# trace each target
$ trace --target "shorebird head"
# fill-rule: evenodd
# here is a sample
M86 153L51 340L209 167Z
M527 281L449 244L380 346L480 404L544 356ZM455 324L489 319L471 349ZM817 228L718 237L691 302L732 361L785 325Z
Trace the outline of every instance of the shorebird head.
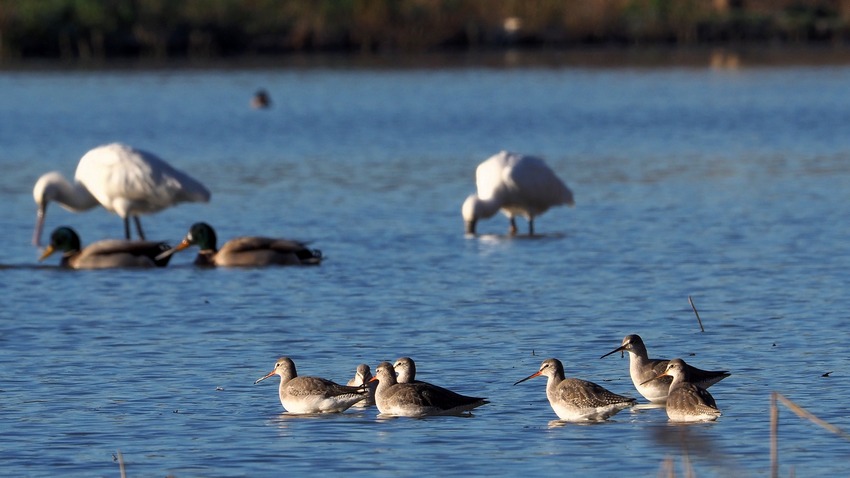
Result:
M562 363L559 360L552 358L543 361L538 371L531 375L514 383L515 385L536 377L541 376L551 377L556 376L562 376L564 375Z
M356 378L360 385L364 385L373 379L369 365L365 364L358 364L356 371Z
M679 377L683 377L685 374L685 362L681 359L676 358L669 361L667 366L664 372L652 378L641 383L640 386L650 382L663 377L672 377L674 381Z
M368 381L378 381L379 383L393 384L397 383L396 378L395 372L393 366L390 362L384 362L380 363L376 369L376 375Z
M415 380L416 369L414 361L408 357L401 357L393 364L393 368L397 376L397 381L401 383L412 382Z
M256 384L266 379L275 375L280 375L284 381L295 377L297 375L294 363L289 357L281 357L277 361L273 370L264 376L256 380L253 384Z
M624 352L628 352L635 353L636 349L640 347L643 348L643 343L641 338L637 335L628 335L622 340L621 346L607 353L599 358L603 358L608 356L617 352L621 352L621 357Z

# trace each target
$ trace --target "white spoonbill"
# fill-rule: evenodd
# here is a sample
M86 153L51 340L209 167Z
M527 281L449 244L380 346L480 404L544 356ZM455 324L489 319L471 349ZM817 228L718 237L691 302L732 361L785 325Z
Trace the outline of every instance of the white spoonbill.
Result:
M182 202L208 202L211 194L204 185L187 174L173 167L153 154L117 142L94 148L86 153L80 160L75 173L75 180L72 184L58 172L49 172L40 177L34 186L33 195L38 208L33 243L39 245L47 207L52 200L68 210L75 212L85 211L99 205L123 218L126 239L130 239L130 216L134 219L139 237L145 239L139 218L140 214L154 213Z
M501 210L510 220L510 235L517 234L515 215L525 216L529 223L529 234L534 235L534 218L554 206L565 205L574 206L573 193L545 163L542 159L532 156L502 151L481 163L476 170L477 194L470 195L463 204L462 211L467 234L475 234L477 220L491 217Z

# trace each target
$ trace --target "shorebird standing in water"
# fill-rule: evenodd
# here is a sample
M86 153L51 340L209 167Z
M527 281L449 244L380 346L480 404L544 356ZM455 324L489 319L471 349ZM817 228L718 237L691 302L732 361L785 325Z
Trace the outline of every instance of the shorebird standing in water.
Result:
M636 399L616 394L594 383L574 378L565 378L563 364L554 357L543 361L537 372L521 380L517 381L514 385L539 376L547 377L546 395L553 410L562 420L575 421L605 420L622 410L630 407L636 404Z
M621 346L600 357L603 358L617 352L629 352L630 366L629 370L632 381L639 393L651 402L661 404L666 402L672 378L667 377L654 381L650 380L664 373L670 360L662 359L650 359L645 345L640 336L635 334L624 337ZM689 376L693 382L703 388L707 388L730 375L729 371L709 371L698 369L689 365L685 365Z

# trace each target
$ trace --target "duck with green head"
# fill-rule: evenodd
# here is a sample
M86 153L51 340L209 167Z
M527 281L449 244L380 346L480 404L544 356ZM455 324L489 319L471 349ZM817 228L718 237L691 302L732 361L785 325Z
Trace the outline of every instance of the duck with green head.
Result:
M163 242L135 240L101 240L82 249L79 235L70 227L62 226L52 232L49 244L39 259L41 261L58 251L62 253L61 267L75 269L96 269L133 267L142 268L167 266L170 257L157 258L157 256L170 249L169 245Z
M310 249L302 242L287 239L251 236L238 237L224 243L221 248L217 250L217 239L215 231L208 223L199 222L192 225L187 235L176 247L162 253L158 257L163 258L194 245L198 246L200 250L194 262L197 266L218 266L253 267L275 265L317 265L321 262L322 256L320 250Z

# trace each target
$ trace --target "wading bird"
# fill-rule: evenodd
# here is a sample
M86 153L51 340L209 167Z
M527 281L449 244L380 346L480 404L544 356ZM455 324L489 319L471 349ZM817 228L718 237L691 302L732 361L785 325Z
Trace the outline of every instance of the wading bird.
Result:
M37 206L37 220L32 242L39 246L47 207L53 200L69 211L82 212L99 205L121 217L124 222L125 238L130 239L130 217L134 220L139 238L145 239L138 215L154 213L182 202L208 202L211 194L204 185L184 172L173 167L153 154L117 142L92 149L81 158L77 167L73 184L58 172L48 172L37 180L33 190L33 196Z
M708 391L692 382L688 370L687 364L682 359L671 359L668 364L664 373L647 382L658 381L665 377L672 377L666 404L666 410L669 420L673 422L686 422L715 421L721 414L714 399Z
M564 368L559 360L551 358L543 361L537 372L525 378L514 383L514 385L539 376L547 376L546 394L550 405L560 419L568 421L588 421L605 420L622 410L630 407L636 404L636 399L616 394L592 382L574 378L565 378Z
M660 359L649 359L645 344L639 335L632 334L625 337L622 342L621 346L604 355L600 358L619 352L628 351L630 364L629 369L631 378L635 387L639 393L651 402L662 404L666 401L672 378L668 376L654 381L650 380L664 373L670 360ZM689 365L685 365L691 380L700 387L707 388L730 375L729 371L710 371L698 369Z
M396 379L396 374L392 364L388 362L383 362L376 368L376 376L370 380L379 382L375 393L376 405L381 414L389 416L420 417L438 415L461 415L490 402L483 398L465 396L441 387L422 382L398 383Z
M275 375L279 375L281 379L279 387L279 398L282 405L290 414L341 413L368 396L368 387L352 387L338 384L334 382L323 378L297 375L294 362L289 357L281 357L277 361L273 370L266 375L256 380L255 384Z
M510 220L509 234L514 235L518 232L514 216L524 216L529 222L529 235L534 235L534 219L552 207L562 205L574 206L573 193L543 161L537 157L502 151L482 162L476 169L476 179L477 193L469 196L462 205L462 216L465 222L465 230L467 234L475 234L478 220L491 217L501 210Z

